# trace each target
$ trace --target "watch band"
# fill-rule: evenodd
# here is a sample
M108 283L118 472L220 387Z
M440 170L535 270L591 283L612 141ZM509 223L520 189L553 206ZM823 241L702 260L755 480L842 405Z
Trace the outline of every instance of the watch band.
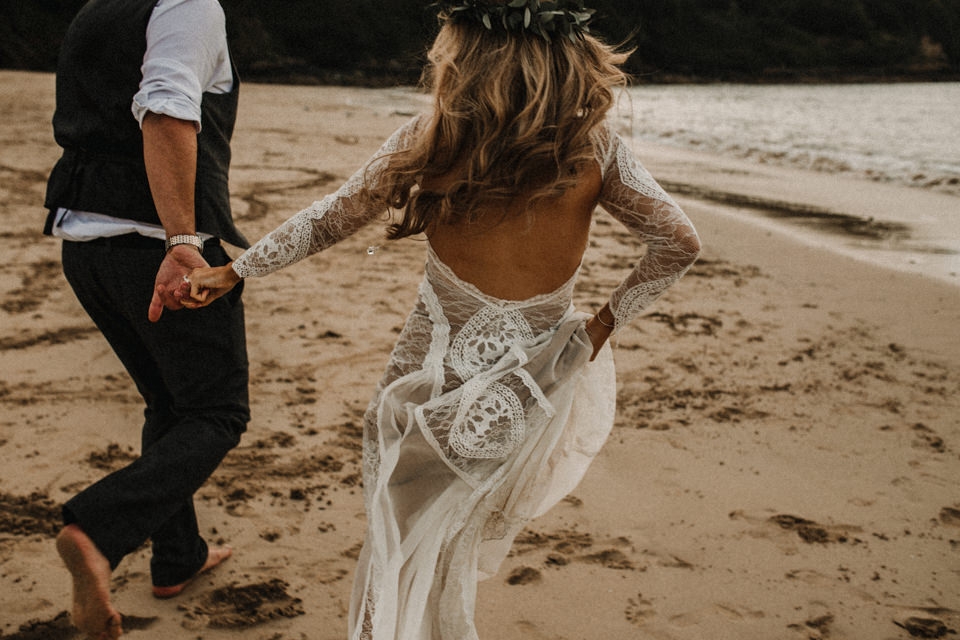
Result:
M169 251L173 247L178 245L187 244L194 246L202 253L204 245L204 242L200 236L195 234L179 234L168 237L166 241L166 251Z

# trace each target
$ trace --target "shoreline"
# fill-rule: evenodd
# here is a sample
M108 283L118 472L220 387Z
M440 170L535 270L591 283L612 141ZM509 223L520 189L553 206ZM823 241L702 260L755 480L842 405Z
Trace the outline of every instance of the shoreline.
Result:
M801 242L831 250L839 255L852 257L881 269L921 275L952 287L960 287L960 250L956 245L956 238L960 237L960 216L932 215L924 212L960 211L960 198L948 193L885 182L877 182L850 175L816 171L667 146L634 141L634 148L641 160L664 187L678 198L721 206L763 229L775 230ZM907 221L901 211L918 212Z
M645 68L631 71L632 86L655 85L737 83L760 85L769 84L854 84L873 83L960 82L960 71L942 65L917 68L875 68L847 70L833 68L811 69L767 69L759 73L721 72L710 75L693 74L666 70ZM402 86L415 87L420 79L420 69L391 67L387 69L360 68L347 71L301 66L260 64L244 71L241 75L250 82L273 84L354 87L381 89Z
M854 259L822 233L803 233L734 205L676 194L705 243L702 258L648 313L616 336L618 411L613 433L579 488L522 533L498 574L480 584L476 615L481 638L505 640L599 640L607 638L782 640L909 640L924 629L960 633L960 505L955 486L960 473L960 305L955 284ZM148 550L135 551L115 572L111 592L135 640L337 640L345 637L353 567L364 529L358 441L362 413L416 294L425 256L421 241L384 242L382 225L372 225L330 250L268 277L248 281L245 292L253 419L242 441L197 495L202 534L236 549L229 562L197 580L173 602L150 597ZM0 197L8 222L0 236L6 259L0 271L0 616L2 640L68 639L69 580L53 545L61 503L74 492L137 455L142 404L120 364L73 297L60 271L59 242L40 235L45 178L58 153L52 139L53 75L0 72L6 92L0 104ZM416 107L421 97L400 90L246 84L241 92L231 177L234 211L241 230L253 240L341 184ZM890 210L918 200L914 189L861 182L638 144L638 155L657 180L772 202L793 202L884 222L897 218ZM598 214L574 302L585 312L601 304L640 253L636 243L608 216Z

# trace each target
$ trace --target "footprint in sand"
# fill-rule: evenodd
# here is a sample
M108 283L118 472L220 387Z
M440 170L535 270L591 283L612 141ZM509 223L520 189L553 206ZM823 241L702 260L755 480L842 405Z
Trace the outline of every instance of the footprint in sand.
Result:
M232 585L220 588L203 595L182 608L186 610L184 627L193 630L205 627L225 629L239 629L251 627L270 620L280 618L292 618L306 614L301 599L290 596L287 591L289 585L281 580L276 579L242 586Z
M517 621L517 626L522 633L522 637L526 640L563 640L561 636L547 635L535 624L529 621Z
M850 527L830 527L822 525L810 520L787 514L781 514L770 517L768 521L785 530L795 531L804 542L811 543L829 543L833 542L842 543L851 542L845 530Z
M583 533L571 530L560 530L552 533L529 531L522 532L515 541L516 552L521 555L540 550L549 550L544 560L544 565L558 567L565 566L574 561L584 562L615 570L644 571L644 567L638 568L636 564L622 549L632 550L632 544L629 539L622 537L605 540L601 543L609 547L593 552L595 545L600 546L591 533Z
M831 614L826 614L808 620L802 623L797 623L786 625L790 629L802 633L806 640L825 640L831 637L831 627L835 617Z
M62 526L62 519L60 505L44 493L35 492L27 496L17 496L4 493L0 493L0 531L17 536L29 536L37 534L53 537L57 534Z
M918 448L929 448L938 453L944 453L946 450L946 445L942 437L938 435L931 429L922 423L917 423L913 425L912 430L916 433L917 437L913 444Z
M542 575L540 571L534 568L524 566L513 569L505 582L511 585L524 585L542 581Z
M79 632L73 627L68 613L64 611L49 620L32 620L20 625L18 631L10 635L3 635L4 640L72 640L79 637Z
M912 637L921 638L940 638L950 635L956 635L957 631L947 626L943 621L936 618L916 617L909 617L902 620L894 620L895 625L907 631Z
M740 510L735 510L728 515L732 519L742 519L755 525L763 526L767 531L762 529L754 533L758 537L764 537L775 538L779 537L772 533L774 526L777 530L795 532L802 541L809 544L826 544L830 543L851 544L859 544L863 541L851 534L863 532L861 528L851 525L823 525L812 520L789 514L778 514L767 518L753 517Z
M940 510L939 519L942 524L949 526L960 527L960 508L954 507L944 507Z
M67 612L62 611L50 620L32 620L20 625L18 631L10 635L0 635L5 640L79 640L81 636L80 632L74 627ZM148 629L157 621L157 617L149 617L123 616L122 627L125 632Z
M637 626L643 626L657 615L651 601L643 597L642 593L638 593L636 598L629 598L625 613L626 620Z
M582 556L581 559L586 562L598 564L606 568L622 570L634 570L635 566L624 553L616 549L607 549L599 552Z
M754 611L743 609L731 604L717 603L703 609L673 616L669 620L670 623L679 627L689 627L703 624L711 617L718 615L734 621L740 621L747 618L760 619L766 617L763 611Z

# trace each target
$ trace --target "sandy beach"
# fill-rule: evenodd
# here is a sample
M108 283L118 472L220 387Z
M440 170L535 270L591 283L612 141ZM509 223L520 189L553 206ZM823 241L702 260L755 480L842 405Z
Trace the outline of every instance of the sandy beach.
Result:
M685 185L678 199L700 232L705 252L689 274L615 341L619 406L613 434L579 488L521 534L499 574L481 584L476 619L483 640L889 640L954 637L960 625L960 282L880 266L842 251L842 243L700 193L719 191L885 220L883 207L924 206L951 196L661 148L637 148L641 161L667 185ZM151 598L146 548L128 557L114 574L113 596L130 638L140 640L331 640L344 638L352 575L364 528L360 467L360 417L415 295L425 257L422 241L385 242L382 225L373 225L333 249L267 278L249 280L245 288L253 418L243 441L197 495L202 529L211 541L233 545L235 556L170 602ZM60 270L59 241L41 235L45 178L60 153L52 138L53 75L0 71L0 323L0 639L67 640L80 637L68 624L70 582L54 548L60 505L74 492L137 456L142 403L121 365L74 298ZM407 90L243 85L230 180L239 228L252 240L343 182L423 102ZM575 298L582 310L599 307L639 254L639 248L613 218L599 212Z

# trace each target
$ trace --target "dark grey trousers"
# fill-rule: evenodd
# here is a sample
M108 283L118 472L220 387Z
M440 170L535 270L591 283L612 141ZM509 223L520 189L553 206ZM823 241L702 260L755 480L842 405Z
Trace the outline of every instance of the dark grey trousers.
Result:
M169 586L181 583L198 571L207 558L207 546L199 532L192 497L230 450L237 445L249 419L248 373L241 285L202 310L165 310L159 323L149 323L147 313L157 270L164 256L163 242L133 234L90 242L63 242L62 257L64 272L77 297L118 356L145 401L140 457L129 465L108 475L64 504L64 521L78 524L116 568L122 558L150 539L152 543L151 575L154 586ZM230 261L221 245L205 247L204 257L213 267Z

